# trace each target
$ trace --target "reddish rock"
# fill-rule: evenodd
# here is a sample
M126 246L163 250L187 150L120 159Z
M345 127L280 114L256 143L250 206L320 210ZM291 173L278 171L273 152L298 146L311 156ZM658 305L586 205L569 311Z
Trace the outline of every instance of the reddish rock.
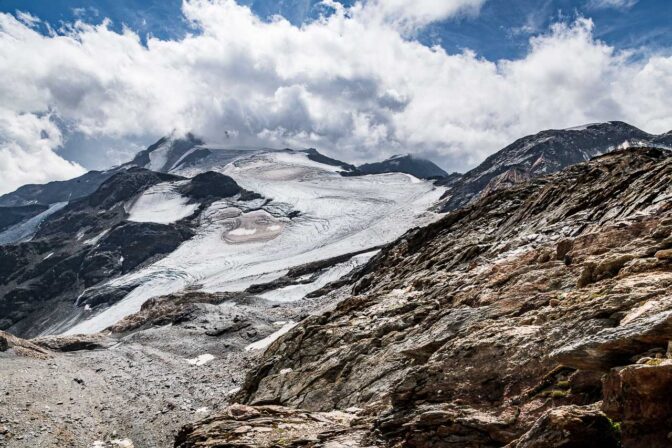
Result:
M619 422L622 430L623 444L624 448L635 447L660 448L672 446L672 441L669 436L672 431L672 399L670 393L672 389L672 360L659 360L653 359L646 365L639 364L612 370L604 379L603 391L604 397L602 409L612 420Z

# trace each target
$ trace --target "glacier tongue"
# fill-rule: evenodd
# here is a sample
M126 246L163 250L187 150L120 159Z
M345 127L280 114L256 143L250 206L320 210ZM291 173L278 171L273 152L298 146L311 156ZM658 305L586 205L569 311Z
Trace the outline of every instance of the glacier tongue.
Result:
M249 203L226 200L215 202L202 214L196 236L184 243L171 254L147 267L111 281L112 286L139 285L123 299L108 309L71 328L67 334L91 333L103 330L127 315L137 312L145 301L152 297L176 292L188 287L211 292L244 290L253 284L272 281L283 276L293 267L371 248L393 241L409 229L435 220L438 215L427 210L438 201L445 189L403 174L390 174L344 177L337 173L339 168L310 160L305 153L290 151L257 152L219 164L217 155L174 173L184 176L193 176L205 171L218 171L231 177L244 188L260 193L269 200ZM280 291L276 300L297 300L296 292ZM158 207L153 213L163 216ZM136 209L136 217L142 212Z

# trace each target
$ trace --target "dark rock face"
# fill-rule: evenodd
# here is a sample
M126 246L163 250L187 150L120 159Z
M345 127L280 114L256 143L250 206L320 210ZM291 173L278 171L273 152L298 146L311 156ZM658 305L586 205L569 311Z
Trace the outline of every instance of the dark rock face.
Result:
M281 405L322 412L359 406L374 417L369 433L383 436L387 445L469 447L502 446L517 440L520 446L535 446L532 439L554 440L559 432L569 431L571 442L599 431L609 447L615 434L592 405L602 399L599 378L604 372L634 363L643 356L664 353L672 334L667 324L671 307L666 298L672 285L672 265L667 258L654 255L669 248L672 241L672 156L660 149L637 149L614 152L556 174L495 192L425 228L413 230L378 254L352 281L352 296L322 315L310 317L270 346L257 368L251 372L237 399L248 405ZM599 274L583 285L579 281L589 265ZM572 405L582 407L557 414L544 415L555 407Z
M305 150L309 159L316 162L328 165L339 167L343 169L344 171L351 172L356 170L356 167L354 165L348 164L339 160L331 158L320 153L314 148L309 149Z
M14 225L24 221L41 213L48 209L47 205L34 204L30 205L15 207L0 207L0 232Z
M593 157L615 149L626 142L634 146L658 145L672 147L667 141L671 139L665 134L658 136L649 134L622 122L609 122L600 124L591 125L584 129L574 130L548 130L522 138L489 157L476 168L465 174L445 195L444 211L454 210L476 200L480 197L538 176L554 173L574 164L586 161Z
M131 271L152 256L169 253L176 249L180 244L193 236L193 232L189 227L178 225L168 225L153 223L146 223L126 222L114 228L100 243L98 247L99 252L116 251L124 260L121 266L122 274Z
M250 192L242 188L230 177L216 172L209 171L204 173L199 174L192 178L190 182L181 189L182 194L196 200L200 200L210 198L228 198L240 194L243 196L243 200L249 200L262 197L255 193Z
M113 169L105 172L95 171L91 171L79 177L65 181L58 181L52 182L42 185L36 185L32 184L23 186L11 193L0 196L0 207L16 207L34 204L39 204L46 205L61 202L71 201L88 195L92 193L106 180L115 174L117 170Z
M361 175L372 174L379 174L395 172L399 172L409 174L421 179L438 178L448 177L449 174L432 162L428 160L416 157L409 154L396 156L381 162L364 164L357 167L357 173Z

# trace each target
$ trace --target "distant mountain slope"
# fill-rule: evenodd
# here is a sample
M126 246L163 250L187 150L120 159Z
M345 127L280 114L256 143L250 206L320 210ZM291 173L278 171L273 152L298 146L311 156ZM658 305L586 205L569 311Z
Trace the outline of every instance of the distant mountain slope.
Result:
M136 167L131 167L120 171L103 183L93 194L73 201L57 210L42 222L32 240L20 244L0 245L0 328L23 334L35 335L49 327L74 320L88 308L112 303L124 297L128 291L121 288L109 288L104 285L119 276L132 272L145 263L157 260L176 249L179 245L193 236L201 214L211 203L225 198L238 197L242 200L255 200L261 197L239 187L231 178L219 173L204 173L191 179Z
M424 179L446 177L450 175L434 163L429 160L425 159L409 154L394 156L381 162L369 163L357 166L357 174L378 174L396 172L410 174L418 178Z
M557 172L571 165L584 161L622 146L658 146L668 147L672 146L672 132L658 136L649 134L635 127L623 122L615 121L562 130L548 130L522 138L489 157L476 168L466 173L445 195L443 211L456 210L483 195L541 175Z
M71 180L50 182L45 184L31 184L25 185L10 193L0 196L0 207L17 207L35 204L39 204L46 205L73 200L86 196L94 192L103 182L116 173L116 169L107 171L92 171Z

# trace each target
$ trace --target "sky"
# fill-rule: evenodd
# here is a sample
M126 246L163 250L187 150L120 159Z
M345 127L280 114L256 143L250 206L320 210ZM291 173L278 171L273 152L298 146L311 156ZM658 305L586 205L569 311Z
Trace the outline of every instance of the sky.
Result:
M543 130L620 119L652 133L672 131L672 0L90 0L0 0L0 195L24 184L71 178L91 169L103 169L129 160L133 154L164 135L193 132L209 142L229 146L314 147L331 156L356 164L406 152L429 158L450 171L465 171L517 138Z

